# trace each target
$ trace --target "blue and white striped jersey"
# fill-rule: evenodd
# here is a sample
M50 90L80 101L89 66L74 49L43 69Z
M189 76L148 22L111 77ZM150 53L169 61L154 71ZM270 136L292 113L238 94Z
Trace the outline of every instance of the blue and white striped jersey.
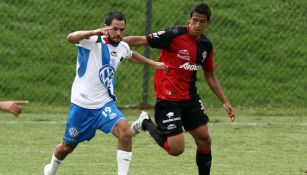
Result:
M123 59L132 57L132 52L129 47L128 44L122 41L116 46L112 45L105 36L93 36L88 39L81 40L77 45L78 51L76 71L76 75L72 86L71 97L71 102L85 108L91 109L95 109L103 107L107 103L113 99L114 101L116 98L114 92L114 88L115 78L114 80L115 73L120 63Z

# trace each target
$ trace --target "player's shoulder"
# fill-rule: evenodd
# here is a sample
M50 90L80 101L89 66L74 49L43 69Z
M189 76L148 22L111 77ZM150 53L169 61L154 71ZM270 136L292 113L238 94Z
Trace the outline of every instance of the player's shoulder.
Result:
M204 44L209 45L212 47L212 45L213 45L211 41L205 34L201 34L200 39L198 41Z
M130 48L129 46L125 41L121 41L118 46L119 47L122 49L128 50L129 52Z
M123 47L127 48L131 48L129 46L125 41L121 41L119 44L120 45Z
M174 26L170 28L166 28L164 31L170 35L176 36L184 34L188 32L186 26L178 25L176 26Z
M91 36L88 38L83 39L83 41L91 42L92 43L96 43L98 39L98 36Z

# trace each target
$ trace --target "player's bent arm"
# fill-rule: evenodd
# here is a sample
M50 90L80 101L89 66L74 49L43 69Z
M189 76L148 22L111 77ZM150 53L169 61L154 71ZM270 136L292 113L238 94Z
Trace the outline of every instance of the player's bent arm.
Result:
M123 40L124 41L127 43L129 44L127 45L133 46L137 46L148 45L147 39L146 36L127 36L129 37L124 37Z
M154 62L154 61L151 60L138 53L134 51L132 51L132 57L131 59L136 63L141 64L145 64L153 66Z
M149 59L138 53L134 51L132 51L132 56L131 60L135 62L136 63L140 64L144 64L149 65L157 69L162 69L167 70L167 66L162 62L157 62Z
M91 31L77 31L69 34L67 37L68 42L76 44L74 43L77 43L82 40L90 37L91 36L99 34L95 32L97 31L93 30Z
M67 37L68 42L73 43L75 44L84 39L86 39L90 37L90 36L99 35L105 35L107 30L108 30L109 27L107 26L99 29L86 31L77 31L69 34Z

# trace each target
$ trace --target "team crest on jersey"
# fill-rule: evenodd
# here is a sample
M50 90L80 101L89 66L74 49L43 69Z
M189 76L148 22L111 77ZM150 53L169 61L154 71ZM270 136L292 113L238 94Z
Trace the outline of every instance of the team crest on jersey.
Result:
M207 52L205 50L202 54L202 62L204 62L204 60L205 60L207 56Z
M69 134L72 138L76 137L79 133L79 131L77 130L78 129L73 127L69 129Z
M105 86L105 87L109 87L110 86L115 75L115 71L113 67L109 65L105 65L100 69L99 73L99 77L101 81Z
M169 118L170 118L174 116L174 112L170 112L165 115Z

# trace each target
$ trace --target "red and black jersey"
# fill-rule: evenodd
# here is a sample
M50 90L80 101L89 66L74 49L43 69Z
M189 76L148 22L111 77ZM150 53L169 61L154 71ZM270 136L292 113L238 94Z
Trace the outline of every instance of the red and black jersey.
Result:
M155 74L154 81L155 94L156 98L173 101L179 101L199 98L197 93L197 89L195 84L196 80L196 72L201 66L205 72L214 72L213 53L213 47L211 42L205 35L201 35L200 39L196 40L188 33L188 26L176 26L176 27L147 35L147 41L151 47L160 49L160 56L159 61L164 62L169 68L167 72L158 69Z

